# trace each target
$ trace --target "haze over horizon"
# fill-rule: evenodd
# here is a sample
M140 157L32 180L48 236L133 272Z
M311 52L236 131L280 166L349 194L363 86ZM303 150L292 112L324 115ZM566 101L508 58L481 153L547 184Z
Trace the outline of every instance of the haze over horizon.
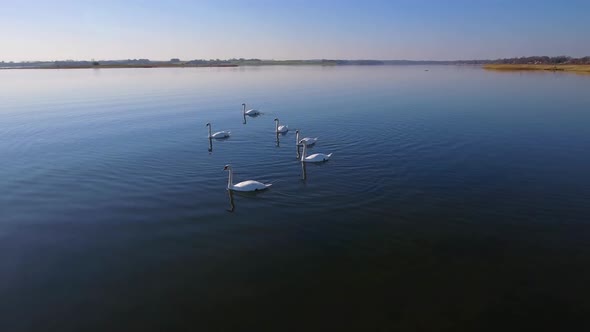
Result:
M133 0L122 2L108 0L101 2L56 0L50 3L40 1L16 2L0 2L0 30L8 32L3 39L0 61L74 60L146 58L165 61L171 58L200 59L254 58L283 60L290 59L460 60L545 55L551 56L564 55L578 57L590 55L590 43L580 39L584 32L590 30L590 22L586 16L590 9L589 1L570 1L566 7L547 0L514 2L503 0L480 2L455 0L444 3L435 0L403 1L336 1L280 3L258 0L247 3L235 0L193 2L184 0L175 0L167 2Z

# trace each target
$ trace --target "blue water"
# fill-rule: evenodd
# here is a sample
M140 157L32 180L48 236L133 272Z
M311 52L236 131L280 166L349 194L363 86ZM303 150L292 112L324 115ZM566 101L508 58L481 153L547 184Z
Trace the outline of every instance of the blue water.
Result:
M488 72L476 67L446 66L281 66L270 67L80 70L0 70L0 331L198 330L202 331L249 330L489 330L543 328L567 329L589 324L590 294L590 76L546 72L516 73ZM295 129L320 140L309 152L334 153L326 164L301 166L295 145ZM226 164L233 165L235 182L250 179L273 183L270 190L252 195L228 194ZM214 131L231 130L230 139L209 142L205 125L209 121ZM242 119L242 102L263 112L260 117ZM273 119L277 117L292 130L276 139Z

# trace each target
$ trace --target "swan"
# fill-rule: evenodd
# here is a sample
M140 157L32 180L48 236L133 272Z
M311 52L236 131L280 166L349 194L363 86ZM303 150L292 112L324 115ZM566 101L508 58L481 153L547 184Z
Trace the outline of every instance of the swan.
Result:
M307 144L303 141L303 153L301 157L301 161L304 162L315 162L315 163L319 162L323 162L329 160L329 159L332 155L332 153L328 154L318 153L307 156L306 155Z
M213 138L217 139L226 138L230 136L230 132L228 131L223 131L217 132L213 134L211 132L211 125L212 124L208 123L206 125L208 128L208 138Z
M299 130L296 130L296 145L299 146L303 144L304 141L307 146L311 146L314 145L316 143L318 138L317 137L313 138L309 137L302 138L300 141Z
M274 119L276 126L276 133L285 133L289 130L287 125L279 125L279 119L277 118Z
M255 109L251 109L246 111L246 104L244 103L242 104L243 108L243 114L246 115L251 116L255 116L260 115L260 113L259 111Z
M233 173L231 165L225 165L224 170L229 170L228 184L227 189L229 190L245 192L256 191L260 191L268 188L273 184L266 184L253 180L249 180L243 181L234 185L233 182Z

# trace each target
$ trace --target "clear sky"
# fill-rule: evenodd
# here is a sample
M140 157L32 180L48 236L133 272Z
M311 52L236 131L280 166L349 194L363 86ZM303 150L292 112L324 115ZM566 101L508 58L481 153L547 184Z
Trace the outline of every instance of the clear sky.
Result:
M113 0L91 1L55 1L0 0L0 61L77 59L75 60L146 58L153 60L231 58L294 59L426 59L441 60L508 57L538 55L559 55L582 56L590 55L590 0L551 1L510 0L435 0L293 1L231 0L203 1L173 0L165 1Z

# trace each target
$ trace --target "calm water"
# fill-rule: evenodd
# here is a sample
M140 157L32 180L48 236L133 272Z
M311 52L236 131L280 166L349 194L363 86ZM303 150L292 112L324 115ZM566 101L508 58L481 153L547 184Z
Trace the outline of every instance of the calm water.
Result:
M0 331L177 330L374 330L498 330L549 327L562 330L590 323L590 76L546 73L494 73L471 67L431 66L349 67L297 67L82 70L0 70ZM294 128L300 128L305 136L320 137L314 152L335 153L328 163L303 167L297 159ZM253 179L274 183L270 190L256 195L227 195L224 164L232 163L237 181ZM210 122L215 130L231 130L231 139L209 143L205 123ZM265 113L244 123L240 106L243 101ZM276 142L273 120L276 116L292 129Z

